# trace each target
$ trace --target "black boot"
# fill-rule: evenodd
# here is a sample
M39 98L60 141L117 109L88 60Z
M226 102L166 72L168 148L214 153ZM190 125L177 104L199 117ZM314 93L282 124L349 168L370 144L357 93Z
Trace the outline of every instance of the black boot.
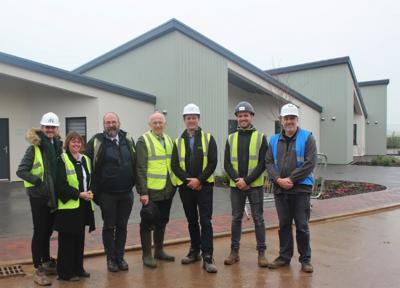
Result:
M151 246L151 231L147 229L143 229L141 228L140 230L141 242L143 254L142 258L143 260L143 264L148 267L153 268L157 267L156 266L156 262L152 255Z
M165 252L163 249L164 241L165 229L165 225L164 225L160 227L156 227L154 233L154 241L155 249L154 258L157 259L171 262L175 261L175 257L167 254Z

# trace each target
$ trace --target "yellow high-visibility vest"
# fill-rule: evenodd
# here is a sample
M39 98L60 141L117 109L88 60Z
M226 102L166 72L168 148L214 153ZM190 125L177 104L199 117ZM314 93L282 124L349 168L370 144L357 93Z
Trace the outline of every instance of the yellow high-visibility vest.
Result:
M249 148L248 174L251 174L258 164L259 153L263 138L264 134L257 131L254 131L251 136ZM228 136L228 141L230 148L230 160L234 170L238 173L238 136L239 132L235 132ZM250 183L250 187L259 187L264 185L264 174L262 173L257 179ZM234 179L230 179L230 187L236 187Z
M171 167L171 158L173 146L173 143L171 139L168 135L164 134L163 135L165 145L165 149L164 147L151 131L147 131L143 136L147 149L148 153L147 172L147 188L155 190L161 190L165 188L167 181L168 174L173 185L176 185L176 178L173 173Z
M33 175L38 176L43 182L44 173L44 169L42 153L41 152L39 146L35 145L34 146L34 159L31 171L30 171ZM34 187L35 185L27 181L24 181L24 187L28 188L29 187Z
M62 159L65 164L67 179L68 184L79 191L79 183L75 168L72 161L68 157L67 153L62 153L61 156ZM65 203L63 203L59 198L58 201L58 208L59 210L68 209L75 209L79 208L80 204L80 200L79 198L77 199L71 199ZM86 176L90 179L91 171L91 169L90 158L85 155L82 156L85 158L88 169L89 175ZM94 212L94 207L92 199L91 202L91 207Z
M211 138L211 134L209 133L205 133L201 130L201 137L203 156L203 168L202 166L203 172L207 166L208 162L208 158L209 144ZM182 137L178 137L175 141L177 148L178 155L180 167L185 171L186 171L185 157L186 153L185 141ZM212 174L206 181L209 183L214 183L214 175ZM177 185L179 185L183 184L183 183L177 176Z

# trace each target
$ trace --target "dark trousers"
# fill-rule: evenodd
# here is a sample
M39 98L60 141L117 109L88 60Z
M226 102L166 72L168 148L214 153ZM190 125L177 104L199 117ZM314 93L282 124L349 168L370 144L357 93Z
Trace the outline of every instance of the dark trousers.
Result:
M207 255L213 255L213 231L211 219L212 219L213 205L213 185L204 185L200 191L196 191L184 186L179 187L179 193L188 223L189 232L191 240L191 248L197 251L202 251L203 257ZM199 217L200 219L200 226L199 223Z
M294 219L296 230L296 239L298 252L300 256L298 260L302 263L309 263L311 260L310 233L309 229L310 207L310 193L285 194L275 194L275 203L279 220L280 257L284 260L289 262L293 255L293 243L292 224Z
M240 242L242 229L242 222L246 199L247 197L250 203L251 213L255 227L255 233L257 245L256 247L258 251L265 251L266 247L265 238L266 238L265 227L263 212L263 202L264 194L263 187L259 187L255 188L252 188L246 191L242 191L236 188L231 188L231 192L230 194L232 210L231 239L231 249L238 250L240 246Z
M109 193L102 193L100 197L100 204L103 221L104 221L102 233L103 243L108 260L118 261L123 259L127 234L127 226L133 204L133 195L132 191L127 193L117 193L113 194Z
M37 268L44 262L50 261L50 238L52 234L53 230L54 218L54 213L50 213L50 209L47 205L47 199L41 198L36 198L30 197L30 201L33 223L33 235L31 245L32 256L34 267Z
M80 274L84 271L83 264L85 233L84 227L82 227L82 231L78 234L70 234L58 233L58 249L57 266L57 270L58 276L62 279L69 279Z
M146 223L142 221L141 221L140 225L140 229L149 229L147 230L154 229L163 229L169 221L171 205L172 205L172 199L167 199L169 200L156 201L152 201L157 207L160 213L160 220L156 225L152 225L150 226Z

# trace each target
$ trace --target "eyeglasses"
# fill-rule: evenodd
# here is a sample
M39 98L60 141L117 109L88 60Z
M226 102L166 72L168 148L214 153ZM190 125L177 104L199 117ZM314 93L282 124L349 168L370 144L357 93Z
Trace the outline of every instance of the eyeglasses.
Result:
M54 126L44 126L44 128L49 130L51 129L55 129L58 127Z

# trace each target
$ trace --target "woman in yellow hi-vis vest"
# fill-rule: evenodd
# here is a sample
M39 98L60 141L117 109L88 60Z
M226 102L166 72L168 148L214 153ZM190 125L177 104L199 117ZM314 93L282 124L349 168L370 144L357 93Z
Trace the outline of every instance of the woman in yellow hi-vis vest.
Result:
M33 235L31 244L32 258L35 270L33 274L33 279L36 284L43 286L51 284L51 280L46 276L56 274L56 264L54 259L50 257L50 238L53 232L54 212L57 208L57 203L54 190L54 185L57 167L57 158L62 152L62 143L58 134L59 119L57 115L50 111L42 116L40 123L40 129L29 129L27 133L26 138L31 145L27 149L19 165L16 173L18 177L24 180L24 185L29 198L31 209L33 224Z
M90 277L90 274L84 270L83 263L85 232L85 226L89 225L89 233L95 229L92 198L93 200L93 194L90 189L91 168L90 159L81 153L84 147L84 140L77 132L72 132L67 135L64 147L66 152L62 153L58 163L56 188L58 201L58 208L55 219L55 230L59 232L58 241L58 258L57 269L59 280L74 281L78 281L82 277Z

